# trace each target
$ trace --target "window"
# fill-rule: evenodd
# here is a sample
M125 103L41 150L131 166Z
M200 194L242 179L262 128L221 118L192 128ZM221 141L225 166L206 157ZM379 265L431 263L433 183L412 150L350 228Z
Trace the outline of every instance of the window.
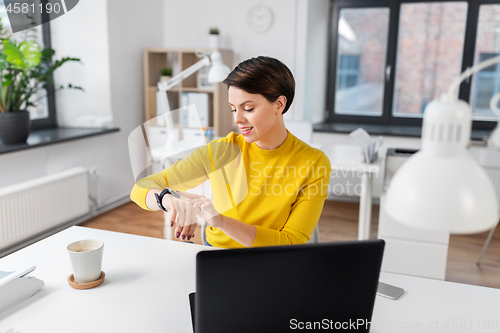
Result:
M424 109L429 102L448 90L449 85L463 70L486 59L500 54L500 0L457 0L427 1L405 0L332 0L328 88L327 100L328 114L327 123L356 123L409 126L421 126ZM458 97L470 103L473 110L473 129L493 129L499 119L489 108L489 102L492 96L500 91L500 64L485 69L461 85Z
M465 33L467 2L438 2L436 3L407 3L401 4L400 11L395 72L394 101L392 107L392 116L399 117L414 117L421 118L426 105L431 101L447 91L449 85L461 72L461 62Z
M347 8L340 10L340 18L338 24L338 38L337 43L338 53L337 60L335 104L334 112L339 115L351 115L380 116L382 112L382 104L384 76L384 70L386 58L387 40L389 17L389 10L385 8Z
M481 5L479 9L479 15L476 42L474 53L474 64L475 64L493 57L500 55L500 5L489 4L487 5ZM470 91L471 95L471 103L474 119L496 121L498 118L491 110L489 106L491 96L500 91L500 66L497 64L484 69L476 74L473 78Z
M54 88L53 84L48 84L47 90L41 89L36 94L31 97L30 101L36 101L35 106L27 108L30 113L31 123L31 129L42 128L57 127L57 123L55 109ZM45 47L51 47L50 38L50 27L48 22L28 30L22 31L15 34L10 37L19 41L26 38L35 39L42 49ZM4 1L0 1L0 15L5 30L6 30L12 34L9 19L6 10Z
M360 55L341 55L339 63L338 86L338 90L346 89L358 85L359 81L360 67L359 69Z
M473 101L474 116L477 118L481 118L486 119L494 117L494 114L489 107L491 96L500 91L500 65L497 64L484 69L476 74ZM500 54L490 53L479 53L479 63L490 58L498 56Z

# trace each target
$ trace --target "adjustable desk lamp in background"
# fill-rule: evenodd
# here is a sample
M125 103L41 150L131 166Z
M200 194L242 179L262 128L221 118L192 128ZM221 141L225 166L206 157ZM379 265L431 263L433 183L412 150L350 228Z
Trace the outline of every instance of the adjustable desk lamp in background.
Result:
M185 79L205 66L212 65L208 73L208 83L215 83L222 82L230 72L230 69L223 63L221 54L218 50L213 50L208 52L196 51L196 55L203 59L186 69L169 80L164 82L159 82L157 86L160 92L163 111L162 115L164 118L167 131L167 147L171 147L172 143L176 141L175 134L175 128L173 122L169 103L166 92Z
M395 174L389 186L387 194L387 213L397 221L415 228L446 231L455 234L466 234L483 232L491 229L498 223L499 217L498 199L492 183L485 171L472 158L467 151L472 123L472 113L469 104L456 98L456 92L461 82L476 72L500 62L500 55L476 65L463 72L458 78L453 81L447 93L429 103L424 112L422 131L422 149L411 157ZM496 94L490 104L494 111L498 110L496 104L500 98L500 94Z

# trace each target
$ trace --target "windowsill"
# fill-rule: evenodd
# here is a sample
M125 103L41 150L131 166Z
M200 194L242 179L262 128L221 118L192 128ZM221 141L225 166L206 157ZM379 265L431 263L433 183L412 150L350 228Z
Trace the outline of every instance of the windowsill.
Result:
M19 144L13 144L5 145L0 142L0 154L8 153L17 151L45 146L79 139L105 134L119 131L119 128L48 128L46 129L40 129L32 130L28 138L27 143Z
M313 126L313 132L340 133L349 133L360 127L364 128L369 134L374 135L399 136L410 137L421 137L421 127L417 126L407 126L389 125L367 124L345 123L321 123ZM490 135L491 131L485 130L472 130L471 135L471 140L481 140Z

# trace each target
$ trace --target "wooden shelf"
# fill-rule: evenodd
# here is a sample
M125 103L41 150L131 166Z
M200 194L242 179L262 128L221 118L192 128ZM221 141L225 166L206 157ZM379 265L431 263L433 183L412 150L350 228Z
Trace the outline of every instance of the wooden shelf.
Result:
M187 87L183 87L180 89L184 92L197 92L210 93L214 93L214 89L196 88Z
M145 121L148 121L156 117L156 92L158 91L157 84L159 80L161 67L173 67L173 75L175 75L201 60L196 55L196 50L204 50L197 48L146 48L144 52L144 68L145 106ZM178 109L181 105L182 92L206 93L209 94L209 119L210 129L214 129L214 135L218 137L226 136L232 129L233 122L228 101L227 87L223 83L214 84L214 89L197 88L198 77L199 71L198 71L167 92L170 106L172 110ZM222 49L220 51L224 62L228 67L233 68L233 54L232 50ZM183 128L183 126L176 124L178 128ZM178 118L173 121L180 121Z
M210 93L214 93L214 89L197 88L187 87L174 87L167 91L169 92L193 92ZM158 91L158 87L156 86L151 86L147 88L154 92Z
M152 53L190 53L195 54L197 50L198 51L203 51L207 52L211 50L210 48L145 48L145 52ZM232 53L233 51L229 49L219 49L218 51L222 53L226 53L228 52Z
M167 91L170 92L176 92L185 91L185 88L175 87L174 87ZM153 91L154 92L158 91L158 87L156 86L152 86L148 87L149 91Z

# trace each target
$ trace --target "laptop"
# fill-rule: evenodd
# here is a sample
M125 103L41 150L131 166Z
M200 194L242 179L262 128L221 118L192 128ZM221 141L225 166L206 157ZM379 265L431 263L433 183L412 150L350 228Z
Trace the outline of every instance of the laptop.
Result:
M196 292L190 296L194 333L223 332L278 332L339 330L361 332L369 332L372 313L376 295L384 245L384 240L367 240L343 242L211 251L203 251L197 254L196 269Z

